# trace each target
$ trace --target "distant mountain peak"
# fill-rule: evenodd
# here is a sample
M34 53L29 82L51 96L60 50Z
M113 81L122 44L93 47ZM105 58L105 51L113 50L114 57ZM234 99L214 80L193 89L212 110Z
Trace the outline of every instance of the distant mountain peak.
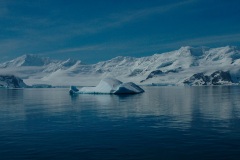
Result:
M48 57L44 57L39 55L31 54L25 54L21 56L9 61L4 63L0 65L1 68L12 67L31 66L42 66L50 63L51 61Z
M210 49L210 48L202 46L200 47L199 47L186 46L182 47L178 50L177 51L181 54L185 54L183 53L188 54L190 54L188 55L199 57L197 56L202 56L206 51Z
M47 57L39 56L41 55L26 54L25 57L25 63L24 65L30 66L34 65L32 66L36 65L34 66L40 66L44 65L49 64L51 60Z
M70 58L68 59L67 60L62 62L61 64L63 65L61 66L68 67L72 66L76 64L80 64L82 62L79 60L75 60Z

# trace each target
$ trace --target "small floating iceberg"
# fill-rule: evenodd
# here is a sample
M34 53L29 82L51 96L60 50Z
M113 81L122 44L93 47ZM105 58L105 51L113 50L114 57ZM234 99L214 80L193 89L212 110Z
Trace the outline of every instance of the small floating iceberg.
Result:
M95 87L83 87L79 89L75 86L71 86L70 89L69 93L72 95L77 94L136 94L144 92L144 90L137 85L131 82L125 83L113 78L104 78L106 79L102 79L99 84Z

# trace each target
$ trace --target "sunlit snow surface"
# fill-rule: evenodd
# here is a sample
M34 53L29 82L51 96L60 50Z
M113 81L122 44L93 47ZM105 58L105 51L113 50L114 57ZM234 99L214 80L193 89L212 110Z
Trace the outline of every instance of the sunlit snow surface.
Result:
M120 56L112 59L94 64L87 64L83 63L79 60L73 60L69 59L64 61L58 60L54 60L35 55L24 55L13 60L2 63L0 63L0 75L6 75L10 74L22 78L27 85L40 84L47 84L55 86L67 86L71 85L80 86L96 86L100 80L109 77L113 77L125 82L134 82L135 84L148 85L185 85L185 81L192 77L195 74L202 74L205 76L209 76L216 72L229 72L232 81L219 82L220 85L231 84L240 84L240 47L228 46L215 48L199 47L192 47L186 46L177 50L145 57L136 58L132 57L124 57ZM193 85L197 84L201 85L201 83L197 83L198 79L195 80Z
M144 90L137 85L131 82L125 83L113 78L106 78L102 80L101 80L99 84L95 87L83 87L79 89L78 90L76 86L71 86L70 89L69 93L72 94L135 94L144 92Z

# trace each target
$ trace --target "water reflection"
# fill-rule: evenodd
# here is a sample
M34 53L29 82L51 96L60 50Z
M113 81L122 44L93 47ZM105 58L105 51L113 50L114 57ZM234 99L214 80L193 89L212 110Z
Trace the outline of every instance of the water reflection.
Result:
M2 159L43 159L47 158L58 159L173 159L186 159L187 156L193 159L232 159L239 156L240 125L239 121L240 111L240 87L145 87L145 93L136 95L86 95L70 96L67 89L34 89L12 90L0 90L0 154Z
M0 111L1 116L0 120L4 120L9 119L17 121L25 121L34 118L32 115L54 116L66 114L70 112L74 113L78 116L82 116L83 112L87 111L94 112L94 116L111 119L124 119L133 117L146 120L146 118L150 118L155 119L154 123L150 126L155 127L160 127L163 125L170 127L185 129L192 127L193 123L205 120L224 121L229 121L232 119L240 117L240 88L237 86L225 86L223 87L144 87L146 93L134 95L90 95L86 94L75 96L69 96L67 90L68 89L42 89L8 90L0 90L0 100L1 104Z
M235 117L239 117L240 106L238 105L240 101L239 97L240 88L236 86L226 86L222 87L145 87L146 92L142 94L126 96L98 95L80 95L74 98L73 105L77 106L84 102L90 103L93 109L97 110L100 116L108 116L112 118L141 117L149 117L153 116L165 119L168 119L168 125L172 127L187 128L191 127L193 121L197 119L222 120L230 120Z
M206 93L200 94L200 99L202 103L200 110L204 118L220 120L225 120L233 118L235 116L239 117L239 107L240 109L239 100L239 87L234 87L227 86L223 87L211 87L207 89L203 87L202 91Z

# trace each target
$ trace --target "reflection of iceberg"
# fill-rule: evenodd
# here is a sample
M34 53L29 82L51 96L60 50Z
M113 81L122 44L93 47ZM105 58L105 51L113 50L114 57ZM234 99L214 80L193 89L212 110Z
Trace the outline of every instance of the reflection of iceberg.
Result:
M135 94L144 92L144 90L137 85L131 82L126 83L122 83L122 82L116 79L110 78L106 78L102 80L101 81L96 87L83 87L79 89L76 88L78 87L72 86L71 85L70 89L69 93L72 94Z

